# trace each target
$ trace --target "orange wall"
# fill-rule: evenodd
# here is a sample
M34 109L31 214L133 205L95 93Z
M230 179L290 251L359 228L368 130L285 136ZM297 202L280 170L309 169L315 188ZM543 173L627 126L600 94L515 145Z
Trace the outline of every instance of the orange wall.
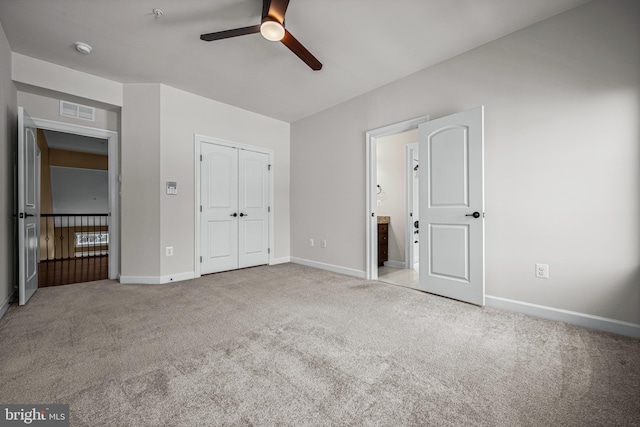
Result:
M50 166L55 166L79 168L102 170L108 170L108 155L103 155L79 152L57 149L49 149L49 158Z

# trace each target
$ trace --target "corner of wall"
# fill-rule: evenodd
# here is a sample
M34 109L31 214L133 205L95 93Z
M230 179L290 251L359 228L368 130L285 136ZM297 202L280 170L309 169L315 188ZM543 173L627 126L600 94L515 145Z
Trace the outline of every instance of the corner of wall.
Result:
M12 52L3 30L0 24L0 129L5 130L0 135L0 316L5 312L14 290L17 276L15 256L16 239L17 241L15 217L11 214L15 212L16 200L14 170L16 154L17 114L17 91L11 78L12 64Z

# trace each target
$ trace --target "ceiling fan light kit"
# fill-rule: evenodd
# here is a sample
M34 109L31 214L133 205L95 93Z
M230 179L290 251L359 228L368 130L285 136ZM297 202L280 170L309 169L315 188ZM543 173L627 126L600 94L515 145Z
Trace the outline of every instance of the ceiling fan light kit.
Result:
M308 51L284 26L284 17L290 0L263 0L262 16L262 20L261 24L252 26L210 33L201 35L200 39L204 41L212 41L257 33L261 33L264 38L271 41L280 41L295 54L313 70L317 71L323 68L319 60Z
M260 32L264 38L270 41L280 41L284 38L285 32L284 27L278 22L274 20L267 18L262 23L260 27Z

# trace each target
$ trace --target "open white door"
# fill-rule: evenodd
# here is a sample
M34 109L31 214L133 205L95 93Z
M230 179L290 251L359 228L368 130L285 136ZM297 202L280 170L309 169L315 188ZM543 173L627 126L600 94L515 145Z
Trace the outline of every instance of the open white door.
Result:
M483 162L484 106L427 122L419 126L419 153L422 165L419 176L420 222L420 273L419 288L424 291L482 306L485 302L484 257L484 201Z
M18 229L19 286L19 305L25 305L38 287L39 228L39 185L40 153L37 143L36 125L23 108L19 106L18 115Z

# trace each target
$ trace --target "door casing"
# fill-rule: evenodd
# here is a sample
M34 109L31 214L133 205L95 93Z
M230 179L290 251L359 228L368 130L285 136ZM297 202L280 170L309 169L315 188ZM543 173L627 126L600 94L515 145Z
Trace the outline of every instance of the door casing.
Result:
M120 191L121 182L119 168L119 155L118 132L53 121L34 117L32 119L39 129L56 131L96 138L105 139L108 141L108 173L109 197L109 237L110 241L109 246L109 279L114 280L119 279L120 273Z

